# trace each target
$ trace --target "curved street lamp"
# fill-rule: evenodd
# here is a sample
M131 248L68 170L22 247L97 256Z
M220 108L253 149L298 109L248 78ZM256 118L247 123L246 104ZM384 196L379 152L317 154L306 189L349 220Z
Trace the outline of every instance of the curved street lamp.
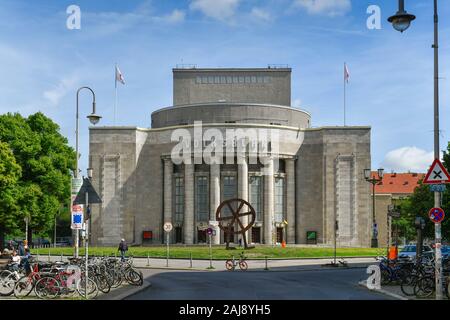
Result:
M378 169L377 174L378 172L378 178L375 176L371 177L371 169L364 169L364 177L367 182L371 183L373 187L372 192L373 199L372 220L373 225L372 226L372 234L371 247L374 248L378 248L377 230L376 228L377 222L376 224L375 209L375 185L382 181L384 173L384 169Z
M77 179L79 171L78 167L79 153L79 94L81 90L85 89L89 90L92 94L93 98L92 107L92 113L89 115L87 117L93 125L96 125L102 117L96 114L96 106L95 95L94 91L90 88L86 86L83 87L81 87L77 90L76 101L76 165L75 169L74 178ZM75 233L75 257L79 258L78 257L79 253L79 230L77 229Z
M433 0L434 16L434 42L432 46L434 50L434 159L440 159L440 144L439 129L440 125L439 120L439 56L438 17L438 0ZM436 222L435 227L435 244L436 242L435 260L436 300L442 300L444 295L443 284L441 241L441 224ZM395 15L389 18L388 21L392 23L394 28L402 32L406 29L415 18L415 16L407 14L404 8L404 0L399 0L399 12ZM438 192L434 192L434 206L437 208L441 206L441 194Z

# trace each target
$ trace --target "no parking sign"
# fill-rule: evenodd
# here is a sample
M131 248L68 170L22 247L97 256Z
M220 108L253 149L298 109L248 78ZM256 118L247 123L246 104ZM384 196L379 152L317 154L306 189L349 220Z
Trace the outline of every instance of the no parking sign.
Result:
M432 222L436 223L440 223L444 220L445 216L445 213L443 209L439 208L432 208L429 213L429 216Z

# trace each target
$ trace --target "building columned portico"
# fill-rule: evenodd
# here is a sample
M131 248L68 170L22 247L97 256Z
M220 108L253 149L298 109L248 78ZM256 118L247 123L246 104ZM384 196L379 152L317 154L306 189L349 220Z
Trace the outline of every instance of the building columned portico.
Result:
M370 246L370 224L369 189L362 175L362 168L370 167L370 127L311 127L311 117L308 112L290 106L290 83L291 69L174 69L174 106L152 112L151 128L123 127L96 127L90 129L90 165L94 170L93 183L105 201L92 211L92 243L100 245L115 245L121 237L134 244L155 244L164 242L163 223L170 222L175 226L169 237L172 243L194 244L207 242L206 227L216 220L216 209L223 200L238 198L248 201L256 211L255 225L245 234L250 243L271 245L284 241L290 244L332 244L334 240L334 219L340 224L337 241L340 246ZM214 244L224 243L227 235L215 226ZM245 216L241 220L245 226L249 216ZM237 242L239 237L233 234L232 241ZM241 150L241 141L246 141Z

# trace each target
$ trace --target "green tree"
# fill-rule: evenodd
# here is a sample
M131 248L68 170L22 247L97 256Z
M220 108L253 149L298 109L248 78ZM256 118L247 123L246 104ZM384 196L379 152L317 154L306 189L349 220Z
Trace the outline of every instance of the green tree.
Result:
M21 175L21 168L16 162L14 155L8 144L0 141L0 248L4 248L4 239L5 233L17 228L18 216L18 208L16 199L18 194L18 182Z
M28 237L31 242L32 231L42 233L53 229L54 216L58 214L61 203L65 203L70 197L70 172L75 166L75 152L68 144L67 139L60 134L58 125L43 114L39 112L24 119L19 113L0 115L0 140L8 143L13 152L17 162L22 167L22 176L18 183L19 193L17 201L20 212L18 223L24 226L23 217L30 216L29 233Z

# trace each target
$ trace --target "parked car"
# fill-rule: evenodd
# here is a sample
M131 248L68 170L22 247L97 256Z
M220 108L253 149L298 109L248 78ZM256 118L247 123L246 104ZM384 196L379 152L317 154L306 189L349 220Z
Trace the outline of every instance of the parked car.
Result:
M413 261L416 259L416 255L417 245L415 244L411 244L413 245L408 245L403 248L400 252L398 258L399 260L408 261ZM434 251L431 247L427 245L423 245L422 252L422 256L425 257L432 258L434 255Z
M447 259L450 258L450 246L446 245L441 247L442 257L443 259Z

